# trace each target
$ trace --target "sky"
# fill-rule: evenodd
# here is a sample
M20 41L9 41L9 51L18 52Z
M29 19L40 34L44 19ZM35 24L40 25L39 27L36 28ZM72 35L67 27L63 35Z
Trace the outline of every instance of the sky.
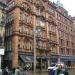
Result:
M60 2L61 3L62 3L64 8L68 11L69 15L74 16L75 16L75 0L59 0ZM49 0L53 2L53 1L56 2L58 1L56 0Z

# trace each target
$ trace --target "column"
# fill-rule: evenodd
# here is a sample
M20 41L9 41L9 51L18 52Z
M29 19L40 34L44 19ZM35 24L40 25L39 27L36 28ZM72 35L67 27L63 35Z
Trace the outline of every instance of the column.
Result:
M58 28L56 26L56 30L57 40L57 50L58 58L58 62L60 62L61 56L60 57L60 52L59 41L59 37Z
M12 42L12 67L17 67L18 65L18 37L17 33L19 28L19 21L20 13L20 9L18 8L17 7L14 11L14 20L13 29L12 27L13 31Z
M37 16L33 15L33 32L34 36L33 40L34 44L33 42L34 46L33 44L34 48L34 73L36 73L36 62L37 64L36 57L36 17Z
M49 31L48 22L46 22L46 27L47 39L49 39ZM50 56L51 52L49 51L47 54L48 58L47 61L47 65L50 66ZM46 13L46 19L48 19L48 13Z

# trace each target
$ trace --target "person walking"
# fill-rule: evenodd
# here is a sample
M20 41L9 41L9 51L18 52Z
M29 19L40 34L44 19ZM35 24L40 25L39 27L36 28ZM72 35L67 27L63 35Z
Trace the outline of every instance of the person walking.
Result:
M55 66L50 68L49 71L49 75L69 75L69 73L65 70L64 65L65 64L60 64L62 63L58 64Z
M56 70L56 74L54 75L69 75L69 73L65 70L64 65L65 64L61 64L57 65L58 69Z
M15 75L15 68L13 68L12 71L12 75Z
M20 70L18 66L15 70L15 75L20 75Z
M7 66L4 70L2 75L9 75L9 71Z

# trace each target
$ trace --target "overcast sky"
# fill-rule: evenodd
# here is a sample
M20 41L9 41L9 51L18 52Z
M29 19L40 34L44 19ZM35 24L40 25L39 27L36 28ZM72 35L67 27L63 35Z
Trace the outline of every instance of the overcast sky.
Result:
M74 16L75 16L75 0L59 0L63 5L63 6L69 13L69 15ZM53 2L53 1L56 2L58 1L56 0L49 0Z

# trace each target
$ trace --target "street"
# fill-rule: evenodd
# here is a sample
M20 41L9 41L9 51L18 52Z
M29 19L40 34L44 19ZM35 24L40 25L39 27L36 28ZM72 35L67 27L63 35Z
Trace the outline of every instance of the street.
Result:
M48 72L40 72L36 73L30 72L26 72L26 74L24 75L49 75ZM69 75L75 75L75 70L69 70L68 73L69 71ZM1 74L0 73L0 75L1 75ZM11 75L11 74L10 73L10 75Z

